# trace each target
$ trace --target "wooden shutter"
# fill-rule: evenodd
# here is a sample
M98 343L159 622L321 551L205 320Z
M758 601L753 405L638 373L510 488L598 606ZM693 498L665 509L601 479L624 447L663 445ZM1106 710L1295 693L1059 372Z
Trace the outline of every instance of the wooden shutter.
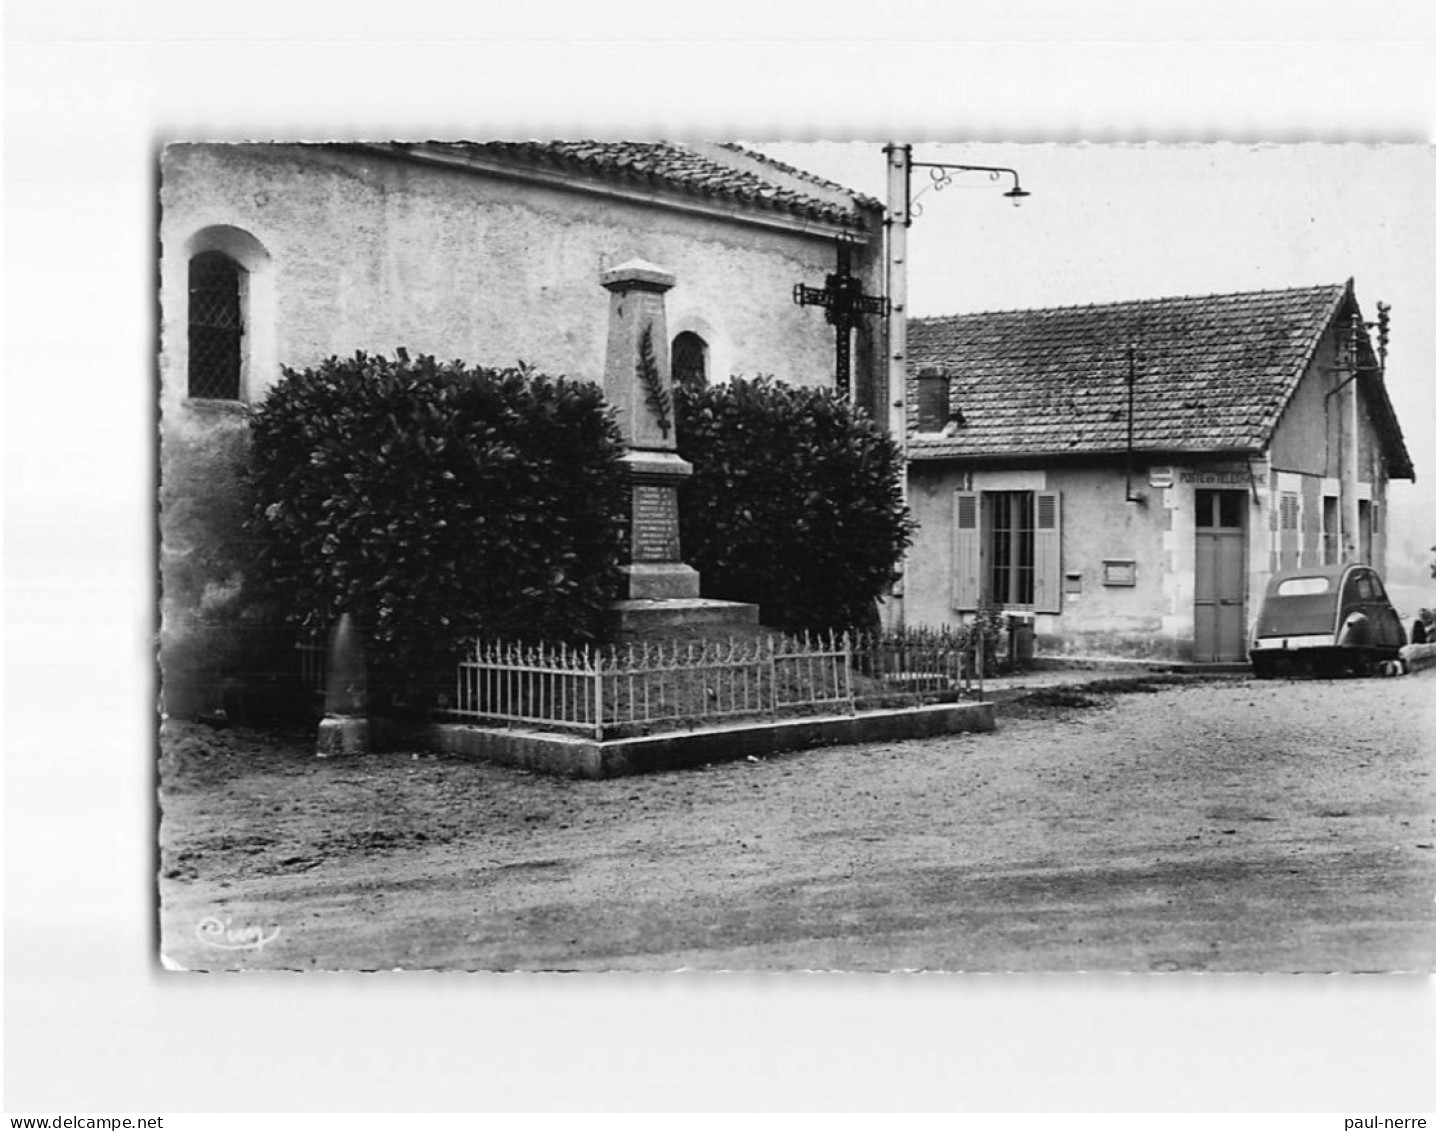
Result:
M1055 492L1037 492L1035 499L1036 508L1034 558L1034 611L1044 613L1060 613L1062 585L1060 495Z
M978 492L956 491L954 502L954 533L952 563L952 603L954 611L974 611L978 609L982 595L981 574L981 498Z

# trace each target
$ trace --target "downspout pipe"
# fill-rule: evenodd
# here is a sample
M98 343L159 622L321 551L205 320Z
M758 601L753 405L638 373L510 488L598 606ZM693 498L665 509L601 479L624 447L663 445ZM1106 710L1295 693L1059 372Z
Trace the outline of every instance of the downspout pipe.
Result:
M1135 346L1129 345L1127 349L1127 426L1126 449L1126 502L1131 503L1145 504L1147 497L1143 494L1134 494L1133 488L1135 417L1134 418L1137 352Z

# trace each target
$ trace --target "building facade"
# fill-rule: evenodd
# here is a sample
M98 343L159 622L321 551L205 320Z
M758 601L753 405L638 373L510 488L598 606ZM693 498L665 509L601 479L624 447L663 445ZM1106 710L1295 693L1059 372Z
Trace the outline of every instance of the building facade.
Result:
M836 338L822 311L793 302L795 284L822 287L842 243L865 292L880 293L882 276L880 203L735 146L697 143L522 142L385 144L175 144L161 154L159 300L161 659L167 709L178 715L209 708L245 581L233 565L242 516L237 477L245 446L247 413L280 377L282 367L303 368L358 351L391 355L398 349L492 368L525 363L544 373L602 381L609 296L599 284L603 271L635 258L658 264L677 277L667 300L671 361L683 380L721 380L733 374L767 374L797 385L832 385ZM883 323L873 318L853 335L851 365L858 402L880 403L873 376L883 372Z
M1350 282L1336 286L914 320L909 327L909 499L920 528L903 581L906 620L915 624L957 623L989 604L1031 624L1040 653L1222 662L1245 660L1248 634L1272 572L1289 567L1360 560L1384 570L1387 534L1384 518L1388 480L1415 476L1384 382L1386 315L1367 325Z

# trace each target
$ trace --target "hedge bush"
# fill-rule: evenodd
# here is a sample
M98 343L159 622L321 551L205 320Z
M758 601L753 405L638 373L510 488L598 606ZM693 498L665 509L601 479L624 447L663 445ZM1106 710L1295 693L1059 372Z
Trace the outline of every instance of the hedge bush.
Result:
M914 526L901 499L901 459L897 447L866 414L827 390L789 386L765 376L699 389L677 388L675 399L679 451L695 468L683 489L679 526L685 558L701 572L705 596L757 603L764 623L788 631L828 631L873 625L877 600L891 587L904 549L911 543Z
M542 376L524 367L497 370L473 368L398 351L397 360L361 353L301 371L287 369L252 418L253 535L265 545L260 561L265 582L293 624L328 625L347 610L365 630L372 683L383 689L448 670L460 642L475 635L523 640L581 640L598 636L603 609L617 594L624 484L618 459L624 449L598 386Z

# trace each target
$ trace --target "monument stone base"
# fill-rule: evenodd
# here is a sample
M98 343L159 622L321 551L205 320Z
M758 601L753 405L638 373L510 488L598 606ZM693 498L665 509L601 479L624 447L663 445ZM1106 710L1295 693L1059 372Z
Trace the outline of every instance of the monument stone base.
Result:
M319 724L316 754L320 758L359 755L370 753L370 727L368 718L347 716L326 716Z
M646 601L698 599L700 590L700 575L692 567L680 562L641 562L619 567L626 580L624 591L629 600Z

